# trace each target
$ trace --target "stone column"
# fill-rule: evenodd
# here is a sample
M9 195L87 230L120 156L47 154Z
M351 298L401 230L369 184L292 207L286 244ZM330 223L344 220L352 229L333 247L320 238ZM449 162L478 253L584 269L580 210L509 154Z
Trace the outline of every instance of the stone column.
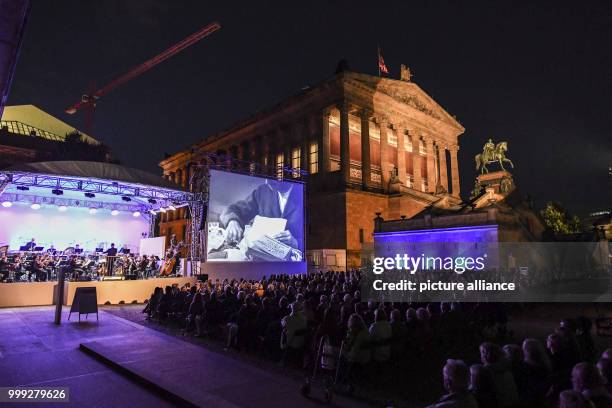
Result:
M460 186L458 165L457 154L458 150L458 146L454 145L450 147L450 157L451 163L450 168L451 166L452 188L452 195L460 199Z
M321 127L318 135L319 139L319 168L321 173L325 173L329 172L330 168L330 146L329 125L329 121L331 113L329 109L324 109L322 113L321 119L319 119L321 123Z
M427 187L428 192L435 192L436 176L435 158L434 151L433 140L430 136L425 139L426 146L427 166L427 179L428 189Z
M380 152L381 160L380 158L381 174L382 188L386 191L388 190L390 178L389 153L388 142L388 122L382 117L379 121L380 133Z
M270 165L271 148L270 150L271 139L269 134L265 134L260 137L260 143L259 147L260 155L260 162L263 174L270 174Z
M310 148L309 125L309 121L304 121L300 127L299 139L301 144L301 156L300 154L301 162L301 170L309 173L310 171L309 165L310 161Z
M370 112L364 109L361 113L361 159L362 183L362 187L365 191L371 182L371 169L370 146L369 126L370 124Z
M405 160L406 156L404 134L405 136L405 129L401 125L396 127L397 141L397 157L398 177L402 185L406 187L406 165Z
M346 102L339 105L340 115L340 162L341 178L344 183L348 183L350 180L350 157L349 124L349 107Z
M413 184L412 188L419 191L422 191L421 161L422 159L420 153L420 138L417 131L410 131L411 140L412 146L413 174Z
M449 191L447 171L446 152L446 145L443 143L438 143L438 150L440 173L440 183L444 189L448 192Z

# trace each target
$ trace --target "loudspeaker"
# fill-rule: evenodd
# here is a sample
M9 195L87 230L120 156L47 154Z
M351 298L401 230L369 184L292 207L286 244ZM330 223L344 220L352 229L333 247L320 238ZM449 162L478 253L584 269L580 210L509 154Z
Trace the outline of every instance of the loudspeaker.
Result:
M196 275L198 281L203 282L207 281L209 277L209 275L207 274L198 274L200 275Z

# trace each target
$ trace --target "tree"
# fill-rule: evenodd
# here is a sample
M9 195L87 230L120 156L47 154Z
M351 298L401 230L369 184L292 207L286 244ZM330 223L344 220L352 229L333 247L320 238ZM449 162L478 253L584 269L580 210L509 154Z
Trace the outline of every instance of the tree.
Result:
M544 223L547 228L556 234L567 234L578 233L581 229L579 217L570 215L559 203L553 202L549 202L541 212Z

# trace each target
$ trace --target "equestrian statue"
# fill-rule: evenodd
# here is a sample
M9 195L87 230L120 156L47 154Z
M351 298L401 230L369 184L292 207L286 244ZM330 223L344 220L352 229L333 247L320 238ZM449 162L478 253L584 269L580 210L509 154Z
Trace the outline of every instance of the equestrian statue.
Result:
M506 140L495 144L494 144L490 138L487 143L483 146L483 152L475 156L476 168L478 170L483 174L489 172L486 166L488 164L498 162L503 172L505 169L503 163L508 162L513 169L514 167L512 161L505 156L508 149Z

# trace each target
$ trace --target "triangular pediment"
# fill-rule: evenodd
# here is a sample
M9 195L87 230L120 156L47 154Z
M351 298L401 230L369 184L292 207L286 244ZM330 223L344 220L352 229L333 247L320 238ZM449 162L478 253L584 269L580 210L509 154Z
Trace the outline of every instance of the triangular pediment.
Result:
M363 74L351 73L350 78L355 80L371 89L374 93L379 92L428 116L446 123L461 130L464 130L463 126L452 116L415 83L406 81L384 78Z

